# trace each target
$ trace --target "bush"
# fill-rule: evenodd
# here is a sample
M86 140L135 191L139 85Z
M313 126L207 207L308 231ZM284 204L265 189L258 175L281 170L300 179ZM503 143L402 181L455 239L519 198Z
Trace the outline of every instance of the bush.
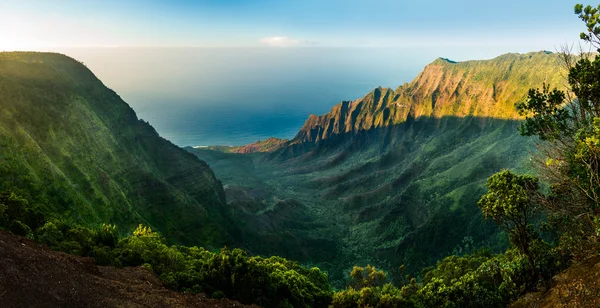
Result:
M16 234L24 236L32 233L31 230L35 230L45 223L45 218L38 206L30 205L28 201L11 191L0 192L0 228L5 228Z
M36 238L38 242L44 244L48 245L51 249L58 249L59 245L64 239L62 232L58 228L54 222L48 222L36 231Z
M31 228L22 222L18 220L12 220L12 221L9 225L9 231L16 235L25 236L32 234L32 232Z
M400 289L389 283L382 286L377 286L373 287L369 286L357 289L351 287L345 290L337 292L333 295L331 307L336 308L361 308L365 307L390 308L406 308L419 306L415 301L413 297L413 291L417 289L416 280L413 280L411 284Z
M97 244L102 245L109 247L113 247L114 248L117 244L119 239L117 226L108 224L103 224L100 229L96 230L94 236L94 240Z

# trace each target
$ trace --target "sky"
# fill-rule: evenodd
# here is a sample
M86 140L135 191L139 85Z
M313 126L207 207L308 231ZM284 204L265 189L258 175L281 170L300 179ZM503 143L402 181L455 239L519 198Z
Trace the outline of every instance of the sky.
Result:
M491 1L457 0L452 1L354 0L163 0L0 0L0 50L25 50L61 52L82 62L106 85L117 92L136 112L138 116L150 122L161 135L179 145L245 144L270 137L292 138L310 114L323 114L340 101L358 99L378 86L394 88L415 78L425 65L440 57L458 61L493 58L509 52L555 51L565 44L576 44L584 25L572 12L577 0L513 0Z
M243 47L261 46L272 47L322 46L327 47L412 47L442 46L472 48L495 46L500 51L512 46L526 47L530 49L552 48L559 42L573 42L582 25L572 12L576 1L562 0L506 0L502 1L444 0L433 1L371 0L196 0L102 0L2 0L0 6L0 50L26 49L41 50L69 47L164 46Z

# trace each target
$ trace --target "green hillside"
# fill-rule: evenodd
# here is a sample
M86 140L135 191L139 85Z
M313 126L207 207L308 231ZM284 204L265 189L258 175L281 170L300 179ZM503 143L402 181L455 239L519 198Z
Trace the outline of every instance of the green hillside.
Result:
M427 65L419 75L411 82L400 86L395 90L379 87L360 99L350 102L343 102L333 107L329 113L321 116L311 115L292 143L311 142L329 138L333 135L356 132L394 125L422 117L431 117L440 118L446 116L464 117L469 116L502 119L518 119L514 103L525 98L529 89L540 87L544 82L562 89L566 86L557 54L543 51L526 54L506 54L490 60L483 60L456 62L440 58Z
M228 219L229 211L221 185L207 164L162 138L148 123L138 118L133 110L114 92L106 87L81 63L60 54L20 52L0 53L0 190L11 188L49 211L66 219L92 226L104 223L117 223L128 232L140 223L151 225L174 242L195 243L218 247L231 242Z

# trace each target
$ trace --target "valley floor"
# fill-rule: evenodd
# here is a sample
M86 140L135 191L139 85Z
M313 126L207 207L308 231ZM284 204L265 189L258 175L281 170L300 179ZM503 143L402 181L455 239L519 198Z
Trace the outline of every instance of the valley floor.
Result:
M0 307L204 307L248 307L235 301L210 299L202 294L185 294L166 289L155 275L143 267L125 268L120 269L107 266L96 266L94 259L78 257L51 250L30 240L0 231Z

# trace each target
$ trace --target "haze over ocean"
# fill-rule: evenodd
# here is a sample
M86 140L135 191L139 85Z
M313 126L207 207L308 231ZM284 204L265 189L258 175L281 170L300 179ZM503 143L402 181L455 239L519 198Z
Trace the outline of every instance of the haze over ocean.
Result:
M291 138L310 113L322 114L340 101L356 99L378 86L396 87L413 79L424 66L439 56L458 61L492 58L505 53L555 50L557 44L574 44L580 26L578 20L569 14L577 0L504 1L482 4L474 1L381 1L374 5L372 1L320 0L266 1L164 0L148 1L142 0L68 1L68 5L58 5L64 1L32 0L28 1L0 0L0 27L7 29L0 40L0 51L25 50L62 52L83 62L109 87L113 89L163 136L180 145L244 144L271 136Z
M304 122L310 113L323 114L341 100L353 100L362 96L378 86L396 87L415 76L425 63L432 61L435 57L416 63L397 49L382 48L151 48L109 48L64 50L67 54L83 62L109 87L114 90L133 107L139 117L150 122L162 136L181 146L224 145L242 145L271 137L292 138Z
M461 50L448 48L441 55L439 49L427 51L422 48L377 48L373 47L341 48L310 47L300 48L236 48L232 47L206 48L121 47L117 48L79 48L58 50L83 62L110 88L116 91L126 102L132 106L140 118L150 122L162 136L180 146L241 145L272 137L293 138L310 113L321 114L329 111L331 107L343 100L353 100L363 96L378 86L395 88L405 82L411 81L424 66L439 56L460 60ZM468 55L477 58L491 58L497 55L495 51L482 49Z

